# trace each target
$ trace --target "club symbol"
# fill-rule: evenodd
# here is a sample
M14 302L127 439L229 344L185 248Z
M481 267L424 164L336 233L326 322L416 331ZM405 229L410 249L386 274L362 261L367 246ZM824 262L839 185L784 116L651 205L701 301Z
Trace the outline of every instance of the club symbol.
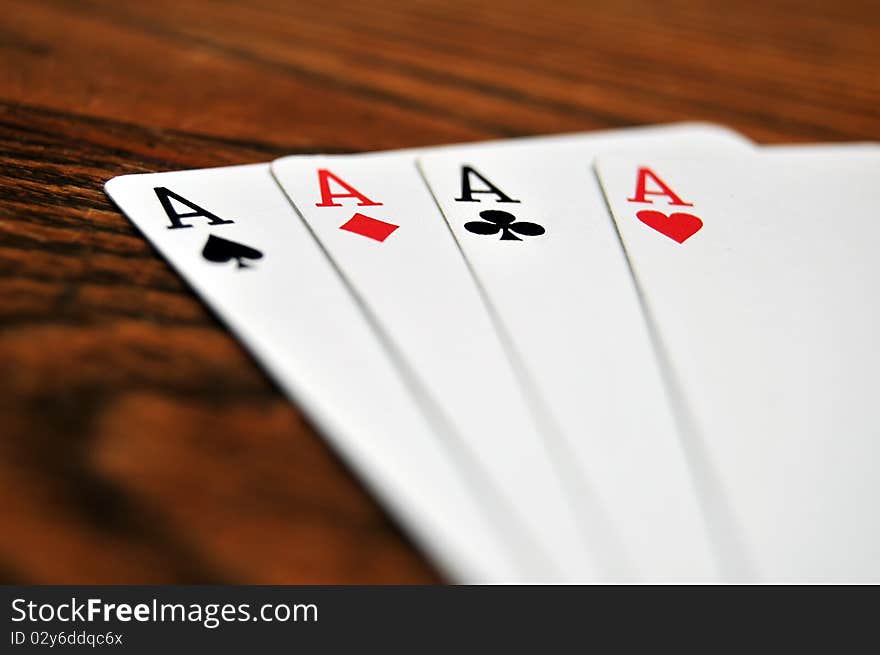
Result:
M516 234L527 236L538 236L545 233L545 228L533 222L520 221L512 214L506 211L498 210L485 210L480 212L481 221L472 221L465 224L464 228L475 234L486 235L493 235L501 232L500 240L521 240Z

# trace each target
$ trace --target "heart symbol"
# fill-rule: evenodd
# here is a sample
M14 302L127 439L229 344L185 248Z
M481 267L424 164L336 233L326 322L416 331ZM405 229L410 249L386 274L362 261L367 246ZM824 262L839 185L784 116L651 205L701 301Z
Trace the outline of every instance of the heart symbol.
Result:
M703 224L702 220L698 217L690 214L677 212L667 215L655 210L641 210L636 215L639 220L650 227L680 243L684 242L702 228Z

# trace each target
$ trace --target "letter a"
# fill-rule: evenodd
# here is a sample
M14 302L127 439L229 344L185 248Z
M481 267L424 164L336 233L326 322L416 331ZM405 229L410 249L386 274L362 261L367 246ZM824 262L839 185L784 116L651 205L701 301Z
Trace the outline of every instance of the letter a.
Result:
M502 203L519 203L520 201L511 198L504 193L473 168L469 166L463 166L461 176L461 197L455 199L456 201L477 202L480 200L472 198L474 194L492 194L498 197L497 202ZM471 185L470 175L472 175L479 179L487 188L479 190L474 190Z
M379 206L383 203L374 202L351 186L327 169L318 169L318 174L321 196L321 202L315 205L319 207L340 207L344 205L334 202L334 198L358 198L358 206ZM346 190L346 193L338 192L331 192L330 185L331 180L336 184Z
M167 229L176 229L193 227L192 225L183 223L180 219L185 218L203 217L207 218L210 225L217 225L235 223L231 220L225 220L206 210L168 189L164 187L155 187L154 190L166 214L171 222ZM177 202L193 210L190 212L180 213L174 207L171 201L172 197Z
M667 196L670 200L669 205L676 206L693 206L693 203L689 203L685 202L650 169L646 167L638 167L636 187L634 197L626 199L629 201L634 202L653 204L653 200L646 199L646 195ZM646 185L649 177L660 190L648 190Z

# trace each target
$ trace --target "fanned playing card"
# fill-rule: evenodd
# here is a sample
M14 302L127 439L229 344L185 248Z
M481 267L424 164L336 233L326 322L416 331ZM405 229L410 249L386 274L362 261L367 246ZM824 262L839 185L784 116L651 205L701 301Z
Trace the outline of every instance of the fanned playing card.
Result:
M388 345L406 379L430 405L433 419L451 445L476 460L494 485L489 500L503 517L512 516L511 529L531 534L533 559L543 568L547 581L590 581L609 573L585 532L568 485L571 481L566 454L544 436L519 376L495 330L494 323L455 242L417 170L412 152L345 156L293 156L273 162L273 173L361 303L367 316Z
M592 168L593 158L603 152L652 147L662 151L723 153L749 150L753 147L739 135L711 125L685 125L600 132L553 143L538 141L474 144L423 154L419 160L421 170L456 239L531 384L548 429L555 431L581 472L578 509L591 526L594 544L604 544L632 580L703 580L717 578L711 538L685 442L680 437L626 261Z
M715 497L730 540L728 555L736 553L734 579L782 582L880 582L880 525L876 519L880 480L875 467L880 456L880 410L876 399L880 366L878 293L880 225L874 199L880 179L880 152L870 147L844 152L819 147L735 157L642 154L600 156L596 168L644 302L666 371L705 475L701 493Z
M107 184L107 192L152 243L229 326L342 455L355 468L435 561L457 582L500 582L544 580L543 573L514 558L521 536L507 529L494 507L483 501L485 485L478 473L427 419L410 389L406 387L342 281L273 180L266 164L225 168L116 177Z

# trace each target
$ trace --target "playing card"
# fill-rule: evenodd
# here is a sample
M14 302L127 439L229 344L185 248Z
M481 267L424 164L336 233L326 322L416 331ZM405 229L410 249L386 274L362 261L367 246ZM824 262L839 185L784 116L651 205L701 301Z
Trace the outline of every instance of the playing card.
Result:
M742 554L735 579L782 582L877 582L880 578L880 527L875 506L880 487L875 465L880 455L880 417L875 396L880 353L875 344L880 325L876 285L880 272L876 251L880 228L873 196L880 178L880 154L871 148L841 154L783 150L747 156L617 155L599 156L596 168L639 288L674 395L688 427L687 439L699 448L704 484L712 482L719 499L716 510L730 526L731 550Z
M579 504L595 535L616 546L615 552L634 580L695 580L716 578L710 538L689 468L687 451L679 435L625 258L591 165L596 154L630 148L663 148L675 151L738 151L752 148L744 139L726 130L701 124L593 133L548 145L541 141L463 146L423 155L418 162L427 182L527 375L548 425L583 473L581 497L595 499Z
M493 321L456 244L416 168L413 153L382 153L350 156L296 156L274 161L272 172L355 293L380 334L386 339L406 377L421 395L433 403L433 419L444 430L449 443L478 460L495 485L491 501L515 517L515 526L531 533L536 555L547 564L547 580L588 581L620 573L586 538L566 486L570 480L565 455L544 439L527 396L494 327Z
M480 497L485 491L478 474L427 420L333 268L273 180L266 164L225 168L116 177L106 185L107 192L153 244L233 330L279 384L381 498L414 537L455 580L470 582L508 582L544 579L540 572L526 568L512 558L519 535L505 529L494 506L491 513Z

